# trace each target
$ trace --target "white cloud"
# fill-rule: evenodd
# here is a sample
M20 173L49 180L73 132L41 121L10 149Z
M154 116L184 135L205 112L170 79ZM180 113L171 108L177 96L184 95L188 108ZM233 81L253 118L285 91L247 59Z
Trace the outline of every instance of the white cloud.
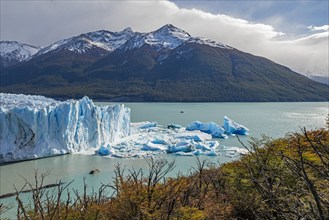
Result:
M328 40L329 36L329 32L323 32L314 34L304 37L293 40L273 42L269 42L269 47L273 49L272 59L278 62L291 68L300 73L307 75L318 75L329 76L328 73L329 63L328 65L329 49Z
M1 1L1 39L16 40L36 45L46 45L61 39L82 33L102 29L117 31L122 30L127 27L131 27L136 31L145 32L152 31L168 23L172 24L183 29L192 35L209 38L234 47L243 51L266 57L274 61L287 66L298 72L305 74L328 75L328 24L321 27L309 26L309 30L321 32L316 34L312 33L308 36L297 37L293 40L282 40L285 33L275 30L273 26L266 24L256 23L222 14L214 14L195 9L186 9L177 7L174 3L167 1L44 1L23 1L19 2L13 1Z
M329 25L317 26L312 25L308 26L308 30L309 29L312 31L329 31Z

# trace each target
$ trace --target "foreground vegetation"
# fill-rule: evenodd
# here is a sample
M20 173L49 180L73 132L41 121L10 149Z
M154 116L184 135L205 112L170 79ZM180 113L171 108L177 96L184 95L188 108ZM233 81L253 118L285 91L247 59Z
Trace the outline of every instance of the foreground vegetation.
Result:
M149 166L147 173L140 170L126 170L118 165L116 169L116 177L113 183L103 186L96 192L88 196L85 183L85 191L81 194L67 190L69 185L58 185L54 193L47 194L46 189L39 189L33 190L33 200L31 206L25 206L20 198L20 191L17 189L16 198L18 204L17 219L329 219L329 133L328 129L309 131L304 130L300 132L289 134L284 138L273 140L266 137L256 140L252 140L247 147L251 152L237 161L225 164L219 167L207 166L207 163L196 158L198 165L189 176L166 177L168 173L174 168L174 164L163 160L146 159ZM45 175L42 175L41 181L30 184L30 188L42 186ZM61 199L65 195L65 199Z

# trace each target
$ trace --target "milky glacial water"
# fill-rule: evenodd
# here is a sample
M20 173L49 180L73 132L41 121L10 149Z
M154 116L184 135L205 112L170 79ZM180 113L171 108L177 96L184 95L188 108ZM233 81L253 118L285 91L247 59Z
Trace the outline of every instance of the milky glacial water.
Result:
M223 125L223 117L226 115L240 124L244 125L250 129L250 136L244 137L241 140L246 143L250 140L250 137L259 137L263 134L274 138L281 137L288 132L298 131L305 126L308 129L315 129L325 126L325 119L328 114L329 102L312 102L306 103L301 103L123 103L127 106L131 108L131 122L150 121L157 121L160 125L165 125L173 123L185 126L191 122L197 120L204 122L213 121ZM147 170L146 160L134 158L122 159L105 158L93 155L65 155L55 157L4 165L0 166L0 195L14 191L14 187L21 188L25 180L32 181L35 169L40 173L50 172L50 174L46 179L46 184L62 181L66 183L75 180L70 187L73 188L81 189L83 179L85 176L90 192L93 186L96 190L101 183L109 183L113 181L115 165L119 164L127 169L137 169L141 168ZM171 175L177 175L177 173L187 174L194 167L196 167L196 159L192 157L178 157L171 155L161 155L158 157L170 160L175 160L175 169ZM201 160L207 159L209 163L215 164L227 162L237 158L230 158L223 156L212 157L200 156ZM221 145L242 147L235 137L231 137L225 140L219 139ZM0 202L7 204L15 204L14 196L10 198L1 199ZM1 217L8 217L14 218L15 212L14 208ZM98 168L101 172L96 175L89 175L89 170ZM104 105L108 103L96 103ZM27 200L28 194L25 195Z

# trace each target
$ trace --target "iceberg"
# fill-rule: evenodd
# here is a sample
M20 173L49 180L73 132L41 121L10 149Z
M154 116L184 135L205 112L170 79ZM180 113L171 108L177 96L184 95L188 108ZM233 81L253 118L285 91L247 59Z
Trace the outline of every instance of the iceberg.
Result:
M196 149L199 149L204 151L208 151L212 150L210 147L205 144L197 144L196 147Z
M177 152L173 154L176 156L197 156L192 152Z
M142 123L139 127L141 129L143 129L154 128L158 126L157 122L146 122Z
M226 116L224 116L224 123L223 127L224 127L226 133L230 135L234 134L241 135L247 135L249 130L249 129L242 125L238 124Z
M212 137L217 138L227 138L227 135L247 135L249 130L248 128L235 122L226 116L224 116L224 123L223 127L214 122L210 122L204 123L199 121L195 121L186 126L186 130L191 131L193 131L198 130L212 135Z
M115 155L115 150L112 148L111 148L109 144L107 146L101 145L101 147L95 152L102 156Z
M221 150L223 151L236 153L242 155L248 154L249 151L247 149L238 147L227 147L223 146Z
M167 145L167 142L165 140L156 138L156 139L153 140L152 143L155 144Z
M198 121L194 121L186 127L186 130L192 131L196 130L200 130L201 131L212 135L212 137L219 138L226 138L226 135L224 134L225 130L220 126L214 122L209 122L205 123Z
M168 146L167 152L170 153L185 152L185 153L193 151L195 147L194 148L194 143L192 142L185 141L181 141L179 142L174 145Z
M105 156L110 154L110 152L108 148L102 145L98 150L97 153L102 156Z
M212 150L209 151L204 154L207 156L218 156L218 153L216 151L212 149Z
M172 135L176 139L192 140L196 142L203 142L207 140L211 140L212 138L213 137L209 134L204 133L199 131L188 131L184 132L180 132Z
M7 162L32 159L83 151L99 148L103 143L110 143L130 135L130 109L121 104L109 106L96 106L87 96L79 100L57 101L41 96L21 95L0 93L0 163Z
M150 141L147 142L147 143L143 145L142 150L147 151L163 151L167 149L165 145L161 144L154 143Z

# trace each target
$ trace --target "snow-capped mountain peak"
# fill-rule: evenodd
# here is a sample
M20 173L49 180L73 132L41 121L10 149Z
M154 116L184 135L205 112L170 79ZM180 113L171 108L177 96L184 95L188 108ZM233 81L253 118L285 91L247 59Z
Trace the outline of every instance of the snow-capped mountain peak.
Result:
M122 32L131 33L133 33L133 31L131 27L129 27L125 28Z
M167 24L154 31L146 33L134 32L130 27L118 32L114 32L102 30L86 33L66 39L61 40L41 49L30 45L13 42L4 41L0 43L1 66L4 67L36 57L40 55L62 51L66 51L77 54L87 54L97 58L102 57L118 49L125 51L140 48L146 45L156 49L159 52L163 52L174 49L183 44L188 43L193 43L228 49L232 49L232 48L220 43L208 39L192 37L190 34L185 31L170 24ZM167 56L165 54L162 58Z
M44 54L50 52L54 52L62 49L81 54L86 53L92 49L101 49L105 52L112 52L123 45L129 39L135 35L131 28L127 28L120 32L112 32L103 30L91 32L74 37L59 41L49 46L42 49L37 55Z
M124 50L139 48L146 44L156 48L160 51L161 50L173 49L177 47L192 37L186 32L170 24L168 24L152 32L147 33L143 33L137 34L132 38L127 43L124 47Z
M21 62L27 60L32 56L38 52L40 48L32 46L27 44L21 43L14 41L0 41L0 49L1 65L6 66L7 66L13 63Z
M170 24L167 24L157 30L153 32L150 32L154 35L160 37L166 36L170 36L180 40L185 41L192 37L189 34L183 30L176 27Z

